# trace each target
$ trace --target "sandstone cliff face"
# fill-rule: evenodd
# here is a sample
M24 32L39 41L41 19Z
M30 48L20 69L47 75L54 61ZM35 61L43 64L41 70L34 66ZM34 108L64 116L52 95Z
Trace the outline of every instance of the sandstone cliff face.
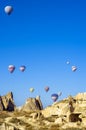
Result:
M79 94L79 97L77 94L75 97L73 97L71 96L61 101L57 102L56 102L50 106L44 109L42 109L42 105L40 105L41 106L41 110L38 104L37 106L36 101L36 100L40 98L37 98L39 97L33 98L28 99L26 103L23 108L24 109L17 109L14 111L13 112L1 111L0 116L0 130L70 130L86 130L86 105L85 96L82 96L83 94ZM81 95L81 98L80 96Z

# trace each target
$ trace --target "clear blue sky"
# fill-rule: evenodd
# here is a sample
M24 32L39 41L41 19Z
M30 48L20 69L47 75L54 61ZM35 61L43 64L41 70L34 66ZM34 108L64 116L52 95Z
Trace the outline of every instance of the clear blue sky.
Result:
M44 106L50 105L53 103L51 99L51 94L61 91L63 95L58 99L60 100L67 97L69 95L75 95L80 92L85 92L86 90L86 32L86 0L24 0L20 1L14 0L1 0L0 3L0 95L4 95L10 91L12 91L14 95L14 99L17 106L24 104L25 100L29 97L35 97L36 95L40 95ZM3 8L7 5L13 5L14 10L10 16L6 15ZM12 64L16 66L16 68L13 74L10 74L8 70L8 65ZM27 67L25 72L21 73L19 70L19 65L24 65ZM76 65L78 69L74 74L71 70L71 65ZM44 87L48 85L50 88L50 90L47 94L44 90ZM35 91L31 94L29 91L29 87L34 87ZM69 59L70 63L68 66L66 63Z

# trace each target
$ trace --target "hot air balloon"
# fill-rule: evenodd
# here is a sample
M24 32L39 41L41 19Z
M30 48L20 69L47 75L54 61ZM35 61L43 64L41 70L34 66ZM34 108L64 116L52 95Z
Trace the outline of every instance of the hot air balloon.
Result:
M9 64L8 69L10 73L13 73L14 69L15 71L15 66L14 65L10 65Z
M5 7L4 10L6 14L10 15L12 13L13 9L13 7L8 5L8 6Z
M66 63L67 65L71 63L69 62L68 60Z
M35 91L34 90L34 88L32 87L28 90L31 92Z
M76 66L72 66L72 70L74 73L77 69L77 67Z
M58 96L61 96L62 94L62 92L58 92Z
M21 68L19 68L21 72L24 72L26 68L23 64L22 66L19 67Z
M47 85L45 88L46 93L47 92L49 91L49 87Z
M51 97L54 102L58 99L59 95L58 97L58 94L52 94Z

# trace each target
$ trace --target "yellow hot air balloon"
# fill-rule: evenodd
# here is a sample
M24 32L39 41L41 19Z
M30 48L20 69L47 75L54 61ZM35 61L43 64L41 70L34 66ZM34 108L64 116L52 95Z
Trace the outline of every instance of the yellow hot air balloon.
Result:
M29 90L30 92L34 92L34 88L32 86Z

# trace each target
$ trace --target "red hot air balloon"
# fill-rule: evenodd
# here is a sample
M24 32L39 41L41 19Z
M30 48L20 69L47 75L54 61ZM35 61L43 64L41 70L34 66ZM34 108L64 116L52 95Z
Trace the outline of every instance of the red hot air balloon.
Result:
M10 65L9 64L8 69L10 73L13 73L14 69L15 71L15 66L14 65Z
M22 66L19 67L21 68L19 68L21 72L24 72L26 68L23 64Z
M8 6L5 7L4 10L6 14L10 15L12 13L13 9L13 7L8 5Z
M45 88L46 93L47 92L49 91L49 87L47 85Z

